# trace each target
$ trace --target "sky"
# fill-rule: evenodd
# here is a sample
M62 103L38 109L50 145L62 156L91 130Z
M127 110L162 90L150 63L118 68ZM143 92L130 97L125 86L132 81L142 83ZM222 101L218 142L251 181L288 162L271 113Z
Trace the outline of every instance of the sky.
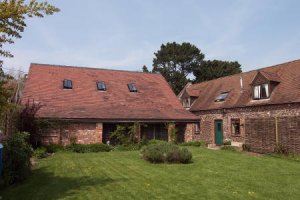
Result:
M167 0L49 0L48 2L61 9L59 13L43 18L31 18L26 20L27 26L21 39L17 39L13 45L5 45L4 48L9 50L14 54L14 58L4 59L4 69L28 71L30 63L37 63L117 69L139 71L144 64L151 69L155 51L156 53L162 44L174 41L178 43L189 42L197 46L205 56L206 60L213 59L231 61L238 61L242 66L244 72L293 60L300 59L300 0L294 0Z

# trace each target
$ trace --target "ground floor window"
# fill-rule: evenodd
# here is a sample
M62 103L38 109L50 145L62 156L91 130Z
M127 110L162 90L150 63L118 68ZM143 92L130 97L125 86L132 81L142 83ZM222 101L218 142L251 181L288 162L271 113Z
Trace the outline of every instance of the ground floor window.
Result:
M240 135L240 119L231 119L231 133L234 135Z
M194 123L194 132L195 134L199 134L200 132L200 123Z

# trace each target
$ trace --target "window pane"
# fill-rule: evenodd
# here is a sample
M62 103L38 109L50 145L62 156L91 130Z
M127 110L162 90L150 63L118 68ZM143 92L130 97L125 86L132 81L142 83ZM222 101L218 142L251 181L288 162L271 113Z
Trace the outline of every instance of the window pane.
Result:
M224 92L222 93L216 97L215 101L217 102L222 101L224 101L228 95L230 93L228 92Z
M231 119L232 134L236 134L236 135L240 134L240 119Z
M130 92L137 92L137 88L136 88L135 84L131 83L132 84L128 84L128 88Z
M266 97L267 99L269 96L269 89L268 84L265 84L263 85L265 89Z
M199 123L195 123L194 126L194 128L195 132L199 132L200 130L200 128Z
M66 89L72 89L72 81L70 80L64 80L63 83L63 88Z
M106 87L105 82L101 81L97 82L97 89L102 91L106 91Z
M254 97L255 99L259 99L260 97L260 86L255 86L254 89Z
M266 98L267 97L266 94L266 90L264 86L262 84L261 91L261 98Z

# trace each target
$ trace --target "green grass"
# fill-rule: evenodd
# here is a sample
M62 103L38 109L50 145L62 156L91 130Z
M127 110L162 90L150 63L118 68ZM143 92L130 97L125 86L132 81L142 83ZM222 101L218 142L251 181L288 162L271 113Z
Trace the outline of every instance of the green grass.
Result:
M3 200L11 199L34 200L74 199L187 199L300 199L300 161L264 156L253 157L239 152L221 151L215 151L194 147L189 147L193 154L193 164L151 164L141 159L138 151L123 152L117 151L102 153L92 153L82 154L61 152L42 160L36 165L30 178L20 185L10 187L0 191Z

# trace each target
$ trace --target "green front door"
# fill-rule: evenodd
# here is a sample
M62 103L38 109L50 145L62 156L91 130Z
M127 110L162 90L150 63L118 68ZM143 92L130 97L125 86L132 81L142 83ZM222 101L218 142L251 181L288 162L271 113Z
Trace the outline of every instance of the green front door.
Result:
M223 143L223 129L222 120L215 120L215 144L218 145L222 145Z

